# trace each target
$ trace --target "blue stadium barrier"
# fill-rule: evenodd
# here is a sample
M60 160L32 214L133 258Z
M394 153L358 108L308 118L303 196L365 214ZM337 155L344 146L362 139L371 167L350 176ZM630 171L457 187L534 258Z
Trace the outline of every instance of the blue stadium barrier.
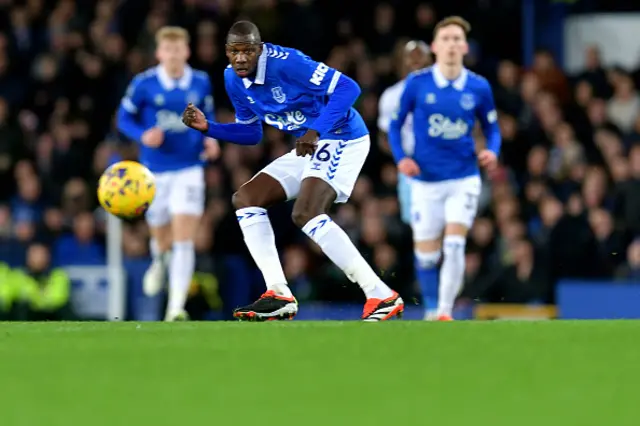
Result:
M86 266L88 265L76 266L71 265L63 267L71 279L71 303L75 312L80 318L100 320L107 318L108 306L108 274L106 265L100 265Z
M558 283L556 300L559 311L559 318L564 319L640 319L640 283L636 281L592 281L566 280Z
M71 278L72 282L71 300L78 315L82 318L99 320L107 318L108 284L107 266L103 265L91 266L69 266L65 267ZM163 301L163 295L151 298L144 295L142 289L142 278L149 264L149 259L136 259L134 260L125 260L125 266L127 285L127 319L137 321L152 321L161 319L161 305ZM347 304L341 303L314 303L302 303L300 312L295 320L335 320L339 321L358 320L362 313L362 304L358 303ZM239 298L255 296L251 293L256 293L256 289L252 288L256 280L247 276L243 283L235 273L235 280L220 289L227 305L222 312L213 312L207 317L212 320L231 319L230 312L236 304L241 303ZM405 320L422 320L424 315L424 309L417 305L406 305ZM472 306L465 306L455 312L455 318L460 319L469 319L473 317ZM228 267L240 266L230 262ZM245 290L240 290L237 286L246 286Z
M71 302L75 312L80 318L100 320L107 319L108 307L108 274L106 265L86 265L78 266L70 265L64 267L71 279ZM161 296L150 298L144 295L142 289L142 278L149 264L149 259L136 259L132 260L125 260L124 266L126 273L126 281L127 291L126 295L127 319L141 321L160 320L161 305L163 301Z

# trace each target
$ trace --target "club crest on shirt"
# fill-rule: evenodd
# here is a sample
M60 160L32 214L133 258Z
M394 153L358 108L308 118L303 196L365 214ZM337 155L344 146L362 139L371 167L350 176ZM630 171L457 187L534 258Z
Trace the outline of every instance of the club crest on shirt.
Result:
M275 101L281 104L285 102L286 100L286 95L283 91L282 87L278 86L276 86L271 89L273 97Z
M468 110L472 110L475 106L475 100L473 95L469 93L463 93L461 96L460 101L460 105L463 109Z
M161 94L157 94L154 98L154 102L156 106L162 106L164 103L164 96Z
M200 98L197 92L195 91L191 91L187 94L186 101L188 103L199 104L200 100Z

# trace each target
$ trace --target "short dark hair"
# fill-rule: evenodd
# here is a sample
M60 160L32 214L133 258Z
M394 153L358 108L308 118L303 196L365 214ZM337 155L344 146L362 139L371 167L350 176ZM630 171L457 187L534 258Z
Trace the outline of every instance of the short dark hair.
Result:
M253 23L249 21L244 20L242 21L238 21L233 24L228 33L227 40L230 36L241 37L249 37L253 39L252 41L257 43L261 42L260 32L257 26Z

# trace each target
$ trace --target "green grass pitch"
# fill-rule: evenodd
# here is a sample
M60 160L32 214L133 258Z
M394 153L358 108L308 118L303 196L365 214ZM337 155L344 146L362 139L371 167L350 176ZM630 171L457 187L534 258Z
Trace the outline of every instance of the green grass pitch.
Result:
M625 321L477 322L433 323L404 321L376 324L353 322L293 322L279 323L0 323L0 424L8 426L105 426L275 425L328 426L356 425L519 426L623 426L640 424L640 322Z

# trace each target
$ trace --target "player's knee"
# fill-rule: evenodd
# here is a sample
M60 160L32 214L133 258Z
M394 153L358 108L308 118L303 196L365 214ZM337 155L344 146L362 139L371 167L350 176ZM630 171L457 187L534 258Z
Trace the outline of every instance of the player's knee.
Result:
M240 187L232 196L232 204L236 210L252 207L256 207L267 208L273 204L277 200L279 201L280 195L274 201L273 190L269 188L260 186L252 181L250 184L246 184Z
M172 224L168 223L162 226L152 226L150 232L151 230L151 237L152 243L160 253L167 251L171 249L172 239L172 232L171 225Z
M304 227L308 222L319 214L313 214L309 210L302 208L294 208L292 214L292 220L296 226L300 228Z
M429 253L430 252L441 252L441 238L435 238L433 239L421 239L414 242L414 251L417 252Z
M233 207L237 210L245 207L244 205L244 201L242 198L242 194L237 191L233 193L232 198L232 203Z
M236 210L237 210L249 207L257 207L254 201L248 192L241 187L240 189L233 194L232 199L232 204Z
M462 238L466 238L468 231L469 227L462 223L448 223L445 227L444 234L447 236L461 236Z
M190 241L194 240L200 223L200 216L192 215L177 215L173 217L172 226L172 241Z
M152 239L155 241L151 244L155 244L157 249L159 253L163 253L168 251L171 249L172 241L170 234L169 235L169 236L165 238L157 239Z
M305 226L309 221L315 217L325 213L325 209L320 206L313 203L306 202L302 199L298 199L294 205L292 213L292 220L295 225L301 228Z

